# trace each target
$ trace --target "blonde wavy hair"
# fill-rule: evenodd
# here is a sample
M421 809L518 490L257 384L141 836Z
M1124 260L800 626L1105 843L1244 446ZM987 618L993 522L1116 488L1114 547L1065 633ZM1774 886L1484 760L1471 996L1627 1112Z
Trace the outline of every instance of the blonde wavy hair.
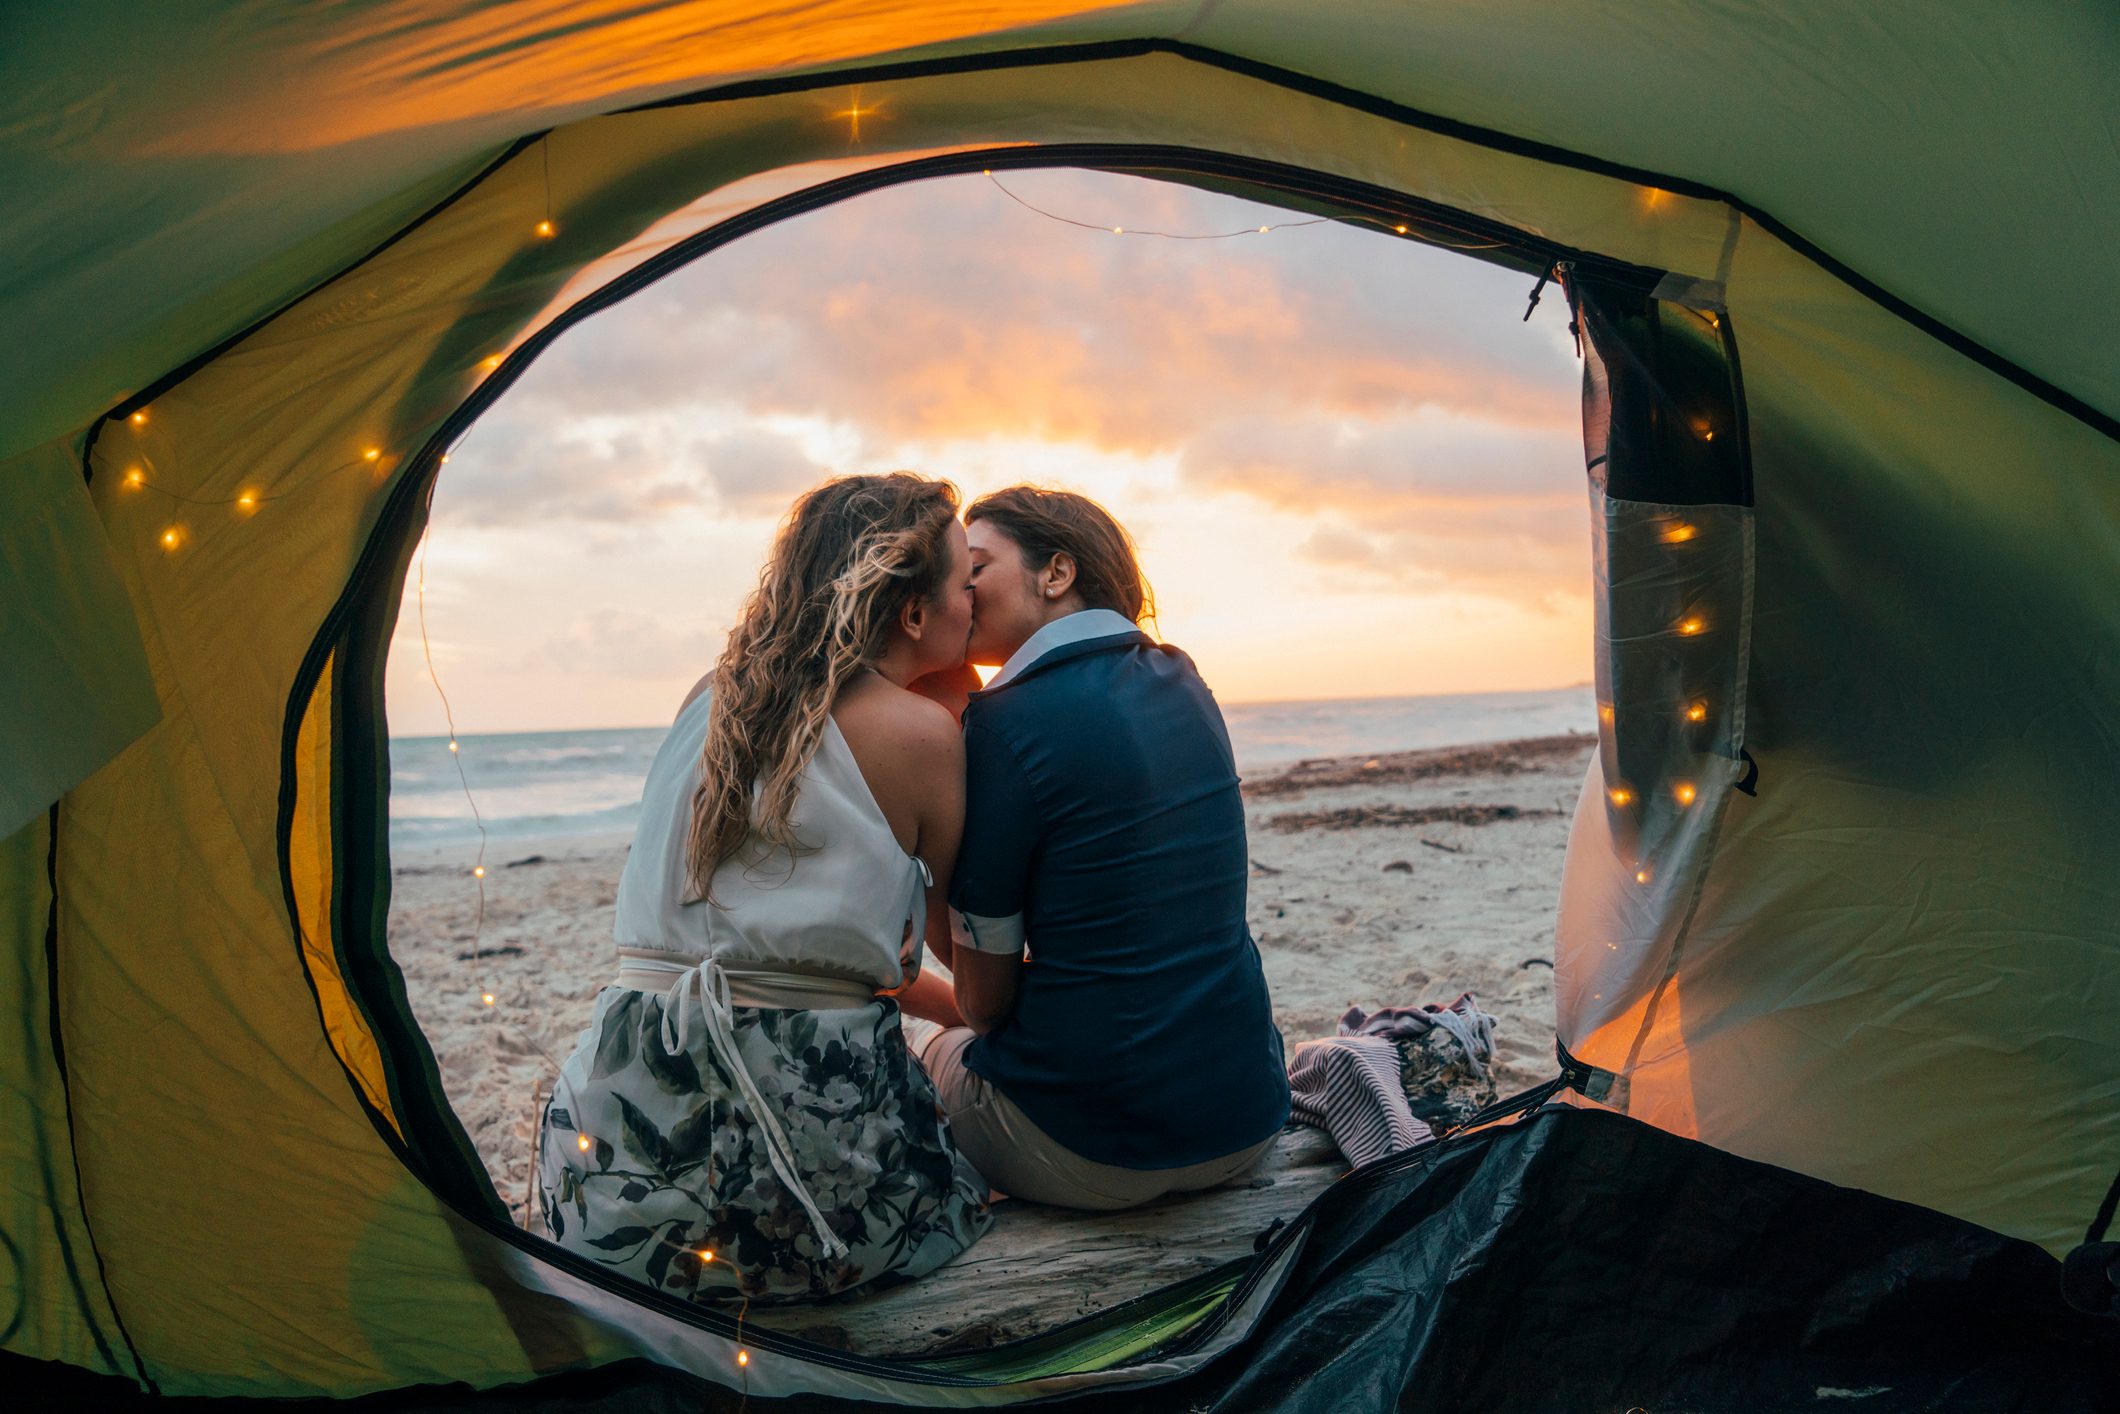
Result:
M832 706L845 685L886 651L891 626L906 602L933 600L948 570L948 528L958 515L959 495L953 483L902 473L835 478L805 493L788 513L716 668L688 845L687 897L711 901L710 882L717 869L756 836L767 850L801 851L790 820L800 776L821 744Z

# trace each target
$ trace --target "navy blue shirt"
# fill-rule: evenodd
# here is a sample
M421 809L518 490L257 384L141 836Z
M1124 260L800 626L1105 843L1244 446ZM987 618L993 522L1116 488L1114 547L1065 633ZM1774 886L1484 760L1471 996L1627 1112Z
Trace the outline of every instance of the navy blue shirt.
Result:
M1133 630L1055 647L1013 676L973 695L965 715L968 791L964 841L953 876L952 903L971 916L1020 920L1029 951L1012 1015L966 1050L966 1064L1014 1102L1046 1133L1085 1159L1140 1171L1187 1166L1232 1154L1272 1135L1290 1113L1285 1064L1259 957L1245 918L1248 866L1243 809L1226 730L1213 698L1187 655Z

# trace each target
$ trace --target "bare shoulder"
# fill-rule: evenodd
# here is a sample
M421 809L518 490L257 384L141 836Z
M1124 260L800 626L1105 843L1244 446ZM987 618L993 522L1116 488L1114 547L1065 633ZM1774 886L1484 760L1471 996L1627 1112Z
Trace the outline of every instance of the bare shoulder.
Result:
M875 678L868 683L845 693L833 713L851 743L880 753L914 758L925 762L962 757L961 729L949 710L931 699Z

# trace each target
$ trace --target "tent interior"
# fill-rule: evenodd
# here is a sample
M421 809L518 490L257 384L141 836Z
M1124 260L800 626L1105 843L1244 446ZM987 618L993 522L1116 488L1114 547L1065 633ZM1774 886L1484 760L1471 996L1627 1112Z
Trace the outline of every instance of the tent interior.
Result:
M1221 1407L1331 1407L1351 1379L1395 1397L1417 1377L1521 1409L1755 1394L1757 1408L1882 1368L1909 1402L1951 1389L2088 1409L2115 1339L2047 1290L2120 1164L2120 869L2120 595L2120 367L2096 310L2113 307L2109 16L2036 12L1579 6L1021 6L1000 17L890 6L787 16L697 5L551 16L410 2L202 20L52 16L7 62L1 145L22 194L0 225L32 257L0 295L19 375L1 381L0 655L17 667L0 711L0 984L18 1039L0 1095L1 1221L17 1294L4 1349L181 1395L343 1396L456 1382L484 1389L637 1358L746 1395L968 1406L1074 1394L1147 1409L1185 1389ZM1134 172L1370 221L1560 281L1583 332L1601 724L1567 852L1555 949L1563 1082L1544 1105L1332 1183L1251 1253L1034 1340L914 1360L852 1354L613 1284L510 1224L450 1108L390 957L384 659L443 456L570 325L731 240L816 206L925 176L1026 165ZM1546 1336L1540 1395L1494 1325L1478 1308ZM215 512L173 521L143 482Z

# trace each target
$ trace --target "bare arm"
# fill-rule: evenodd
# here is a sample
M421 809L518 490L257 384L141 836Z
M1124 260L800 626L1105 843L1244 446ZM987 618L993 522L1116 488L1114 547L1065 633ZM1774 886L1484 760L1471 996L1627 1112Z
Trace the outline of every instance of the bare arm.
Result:
M927 864L933 881L926 894L927 911L924 938L928 950L953 972L957 962L952 933L952 919L948 901L951 878L962 837L965 801L965 756L962 738L953 720L945 725L938 721L922 733L921 756L928 787L922 796L916 852Z
M981 1035L987 1034L1004 1022L1013 1010L1024 960L1020 954L1000 954L980 952L967 947L958 952L954 970L956 1002L965 1024Z

